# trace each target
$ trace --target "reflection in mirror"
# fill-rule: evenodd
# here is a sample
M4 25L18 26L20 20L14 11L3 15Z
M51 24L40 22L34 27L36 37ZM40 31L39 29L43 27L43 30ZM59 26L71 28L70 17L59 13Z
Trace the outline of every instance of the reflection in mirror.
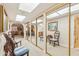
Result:
M37 19L37 46L39 46L42 50L44 47L44 37L43 36L44 30L43 17L41 17Z
M79 4L75 3L77 4L71 4L71 55L75 56L79 56Z
M65 56L69 55L68 52L69 54L68 48L69 50L68 45L68 38L69 40L68 35L69 37L68 32L68 15L69 9L68 4L64 5L63 7L59 8L55 11L50 12L52 13L47 14L47 53L51 54L49 55L58 56ZM64 11L64 12L63 13L63 11Z
M26 30L26 32L27 40L31 41L29 40L31 40L30 37L30 23L27 23Z
M36 45L36 20L35 20L31 22L31 35L32 43Z
M28 40L30 41L31 40L30 37L31 34L30 33L31 25L29 21L28 26Z
M26 25L26 40L28 40L28 22Z

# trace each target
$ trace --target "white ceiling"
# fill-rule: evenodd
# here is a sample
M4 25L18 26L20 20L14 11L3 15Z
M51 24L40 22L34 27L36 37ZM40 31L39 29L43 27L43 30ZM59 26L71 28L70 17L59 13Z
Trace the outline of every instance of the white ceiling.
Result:
M41 12L42 12L55 4L51 3L41 3L30 13L25 11L19 10L19 4L17 3L7 3L5 4L4 5L4 6L8 15L8 16L10 19L10 20L14 21L16 17L17 14L22 15L27 17L24 19L24 22L27 22L28 20L32 20L32 18L39 14Z
M40 3L31 13L27 13L26 16L27 16L24 21L25 22L31 20L35 20L32 18L44 11L55 4L51 3ZM22 12L22 14L23 14L23 13Z
M11 21L15 20L18 10L18 8L19 4L13 3L5 3L7 4L3 4L7 14L10 20L13 20Z

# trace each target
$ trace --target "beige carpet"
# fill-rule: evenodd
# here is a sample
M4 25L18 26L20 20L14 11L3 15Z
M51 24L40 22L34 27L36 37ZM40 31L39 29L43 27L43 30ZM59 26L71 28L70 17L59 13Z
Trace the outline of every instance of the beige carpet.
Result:
M36 38L37 37L33 36L32 36L31 40L32 38L32 43L35 44L36 44Z
M47 44L47 52L52 55L55 56L68 56L68 48L63 47L59 46L53 47L53 45ZM44 49L44 41L39 38L37 40L37 44L40 48ZM35 44L34 40L35 41L34 37L32 37L33 44L34 42ZM62 52L61 53L61 51L62 51Z
M47 47L47 49L48 53L49 53L54 56L68 56L68 48L67 48L60 46L55 46L54 48L52 44L51 46L48 42Z
M71 56L79 56L79 49L73 48L71 50Z

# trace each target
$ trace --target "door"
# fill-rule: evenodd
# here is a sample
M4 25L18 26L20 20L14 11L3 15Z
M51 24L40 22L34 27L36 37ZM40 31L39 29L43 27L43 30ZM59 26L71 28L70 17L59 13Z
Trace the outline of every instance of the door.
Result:
M77 15L76 17L75 15L74 22L74 40L75 38L74 42L74 46L75 48L79 48L79 15Z

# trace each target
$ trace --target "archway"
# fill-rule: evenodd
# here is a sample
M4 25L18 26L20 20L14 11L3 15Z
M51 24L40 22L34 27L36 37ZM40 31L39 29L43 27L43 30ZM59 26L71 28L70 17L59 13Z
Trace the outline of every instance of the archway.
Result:
M20 23L16 23L12 24L11 28L12 32L13 30L15 35L19 35L23 36L24 34L24 29L22 24Z

